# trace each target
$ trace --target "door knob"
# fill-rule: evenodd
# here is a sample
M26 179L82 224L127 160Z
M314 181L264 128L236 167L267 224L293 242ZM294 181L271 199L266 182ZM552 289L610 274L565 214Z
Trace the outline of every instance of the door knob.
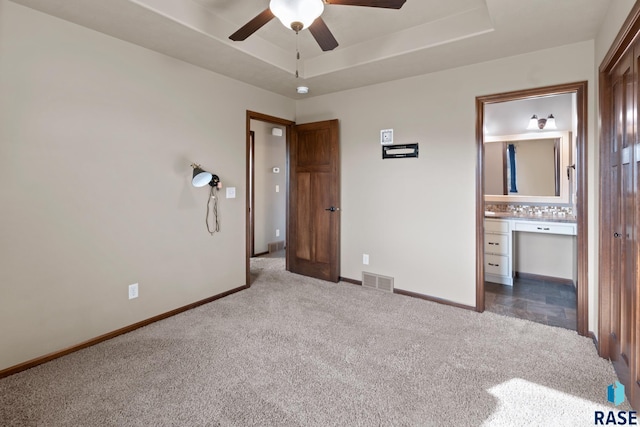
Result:
M614 238L618 238L621 237L621 234L616 232L614 234Z
M339 211L339 208L337 208L333 206L329 207L331 208L325 208L326 211L330 211L332 212Z

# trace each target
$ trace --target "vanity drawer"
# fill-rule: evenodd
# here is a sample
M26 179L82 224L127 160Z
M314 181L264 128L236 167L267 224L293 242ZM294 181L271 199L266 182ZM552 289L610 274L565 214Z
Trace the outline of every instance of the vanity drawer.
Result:
M507 255L509 247L508 246L508 235L504 234L490 234L486 233L485 236L484 245L484 249L485 253L489 253Z
M576 224L570 223L537 222L525 221L516 221L514 224L514 230L518 231L542 233L568 235L577 235Z
M486 232L494 232L509 233L509 222L502 220L497 220L485 219L484 227Z
M509 270L508 257L503 255L485 254L485 273L501 276L509 276L510 274Z

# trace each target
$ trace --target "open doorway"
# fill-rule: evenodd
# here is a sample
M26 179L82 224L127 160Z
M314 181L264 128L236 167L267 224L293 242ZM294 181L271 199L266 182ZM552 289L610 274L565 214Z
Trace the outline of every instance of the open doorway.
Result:
M251 260L260 257L286 259L287 222L287 199L288 189L287 166L288 147L292 122L282 119L253 112L247 112L247 284L251 284Z
M477 190L477 311L487 309L504 314L577 330L580 335L587 335L587 303L588 299L586 233L586 82L487 96L477 98L478 185ZM527 129L527 124L534 114L539 118L550 120L549 115L554 114L557 130L538 126ZM526 156L533 155L540 157L548 158L548 164L529 167ZM527 173L539 174L547 168L546 178L538 177L531 180ZM528 194L526 190L529 184L536 184L534 193ZM548 178L548 189L538 186Z
M285 141L285 188L286 212L284 232L284 247L285 257L283 266L287 271L320 279L338 282L340 274L340 180L339 121L335 119L298 125L294 122L254 112L247 111L246 119L247 179L246 214L246 282L249 286L252 281L251 262L253 254L260 253L255 244L257 204L255 197L257 190L257 174L253 171L259 168L254 155L258 132L251 130L252 122L265 122L273 134L273 128L282 128ZM278 225L271 224L267 230L268 240L281 238L283 230L275 237ZM276 191L275 183L271 182L268 192L283 192L281 187ZM263 165L274 175L274 166L270 163ZM281 168L277 175L284 173Z
M264 121L251 120L250 126L251 150L251 179L249 183L251 198L249 207L252 215L252 232L253 238L251 244L252 257L268 256L284 258L286 231L286 179L285 175L286 153L286 127L275 125Z

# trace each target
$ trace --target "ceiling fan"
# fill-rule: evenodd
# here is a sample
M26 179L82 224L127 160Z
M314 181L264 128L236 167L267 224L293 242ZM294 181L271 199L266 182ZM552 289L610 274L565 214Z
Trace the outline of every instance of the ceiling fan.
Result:
M269 7L252 19L229 37L232 41L243 41L275 17L278 17L283 24L297 33L307 27L323 51L331 51L339 45L337 41L321 17L325 4L372 7L394 9L400 9L407 0L271 0Z

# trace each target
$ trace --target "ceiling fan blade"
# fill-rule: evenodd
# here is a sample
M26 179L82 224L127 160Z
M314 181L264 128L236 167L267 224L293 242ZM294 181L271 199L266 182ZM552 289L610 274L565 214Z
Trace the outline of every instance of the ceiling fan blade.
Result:
M404 4L407 0L326 0L326 3L330 4L339 5L359 6L372 7L385 8L396 9L400 9Z
M338 46L338 42L337 41L321 17L319 17L309 26L309 30L323 51L328 51L332 50Z
M275 17L269 8L267 8L243 26L229 37L232 41L243 41Z

